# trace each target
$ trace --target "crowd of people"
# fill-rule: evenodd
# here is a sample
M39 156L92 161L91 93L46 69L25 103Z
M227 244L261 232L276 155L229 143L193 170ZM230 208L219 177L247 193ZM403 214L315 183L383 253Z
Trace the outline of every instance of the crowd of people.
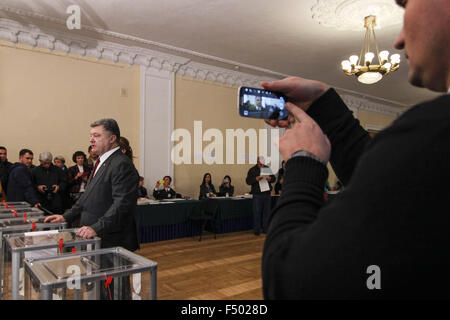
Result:
M88 155L81 151L77 151L73 153L72 158L74 165L70 167L66 167L66 159L60 155L53 157L52 153L46 151L39 154L39 166L33 165L34 154L32 150L28 149L20 149L18 162L12 163L8 161L7 147L0 146L0 200L15 201L25 201L36 207L41 207L53 213L61 214L72 207L75 202L79 199L84 192L90 176L99 157L92 150L92 145L88 149ZM119 144L120 149L131 161L133 158L133 153L129 141L124 137L120 137Z

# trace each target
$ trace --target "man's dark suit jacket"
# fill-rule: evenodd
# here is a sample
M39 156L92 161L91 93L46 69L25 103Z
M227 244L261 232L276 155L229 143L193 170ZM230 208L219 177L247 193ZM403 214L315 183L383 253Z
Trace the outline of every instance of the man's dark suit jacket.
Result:
M131 160L118 149L99 167L93 179L89 181L83 194L70 210L63 215L69 224L81 215L80 226L88 226L92 228L102 240L102 247L105 248L117 246L121 246L129 250L133 251L139 248L135 216L135 210L137 201L139 176Z

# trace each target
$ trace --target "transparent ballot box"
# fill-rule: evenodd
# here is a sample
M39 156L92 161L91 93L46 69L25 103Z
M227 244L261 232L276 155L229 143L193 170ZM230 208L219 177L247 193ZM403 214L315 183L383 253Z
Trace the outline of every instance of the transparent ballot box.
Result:
M3 278L5 261L9 261L10 259L9 255L7 255L6 248L4 241L4 235L8 234L47 230L62 229L66 228L66 223L44 223L45 216L32 216L34 217L18 218L0 219L0 299L3 299L4 283Z
M90 239L83 239L75 235L79 229L65 229L61 230L40 231L34 232L8 234L4 236L5 245L7 249L8 254L11 254L10 270L8 263L5 263L4 272L4 282L5 288L10 287L10 290L4 290L4 299L10 298L14 300L23 299L23 259L36 258L54 256L62 253L71 249L75 249L75 252L96 250L100 249L101 239L97 237Z
M25 277L25 299L30 300L38 299L47 300L63 298L63 299L104 300L139 300L156 299L156 283L157 263L133 253L121 247L117 247L93 251L68 254L46 258L24 259Z

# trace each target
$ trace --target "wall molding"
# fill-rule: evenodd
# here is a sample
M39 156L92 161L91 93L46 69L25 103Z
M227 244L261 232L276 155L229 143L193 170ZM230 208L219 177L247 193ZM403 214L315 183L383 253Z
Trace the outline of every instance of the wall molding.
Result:
M340 95L343 100L353 112L357 111L355 116L357 117L357 113L361 110L364 110L376 113L384 114L396 117L400 116L405 110L393 107L383 104L375 102L365 98L356 97L351 95Z
M25 44L34 48L38 47L47 49L53 52L61 52L66 55L75 54L82 58L89 57L98 60L106 60L115 63L122 63L128 65L137 65L161 71L168 71L180 76L230 86L243 86L259 87L261 81L272 81L288 75L278 74L272 71L245 65L240 65L255 71L270 73L272 76L258 76L237 70L233 70L204 63L200 63L188 58L137 46L130 46L110 41L106 41L46 27L39 27L35 25L25 25L14 20L4 18L0 18L0 40L5 40L15 44ZM405 110L369 100L366 95L339 88L335 88L343 93L342 97L357 117L358 110L364 110L398 117ZM12 12L16 14L45 20L44 16L20 12ZM215 62L227 63L240 67L237 63L217 58ZM47 17L47 21L60 23L59 19ZM392 101L385 101L393 105L404 106ZM211 59L215 57L205 56L205 58ZM98 32L97 28L88 27ZM133 37L125 39L132 41ZM0 10L5 10L1 5ZM120 37L115 36L122 39L126 36ZM140 41L135 40L138 45Z
M34 48L38 47L47 49L51 51L57 51L67 54L75 54L81 57L89 57L99 60L103 59L111 61L115 63L122 63L130 65L138 65L159 70L163 70L173 72L178 75L206 81L212 81L223 85L238 86L244 85L249 86L259 86L261 81L271 81L279 79L279 78L257 76L238 71L228 69L192 61L191 59L136 46L128 46L113 42L93 39L83 36L73 34L69 35L59 31L38 27L34 25L26 26L20 23L10 19L0 18L0 39L9 41L15 44L25 44Z

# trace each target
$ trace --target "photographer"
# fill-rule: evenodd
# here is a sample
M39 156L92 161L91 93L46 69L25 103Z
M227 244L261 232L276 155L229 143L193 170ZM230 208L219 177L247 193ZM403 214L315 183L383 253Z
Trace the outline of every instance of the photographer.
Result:
M32 170L33 181L37 187L39 201L44 208L56 213L63 213L63 204L62 191L66 190L67 182L67 178L60 168L57 167L52 164L53 155L49 152L42 152L39 156L40 165Z
M265 89L281 92L291 100L287 107L291 114L291 123L298 120L279 141L279 149L287 163L283 192L272 213L264 249L262 265L264 298L276 299L448 299L450 258L448 251L450 220L450 165L450 119L449 114L450 62L450 0L396 0L405 10L403 28L395 43L396 49L405 49L409 67L409 83L445 94L412 107L372 139L355 118L335 90L320 82L297 78L290 78L262 85ZM329 204L324 207L323 190L328 174L326 165L329 160L345 189ZM272 125L287 126L288 122L267 121Z

